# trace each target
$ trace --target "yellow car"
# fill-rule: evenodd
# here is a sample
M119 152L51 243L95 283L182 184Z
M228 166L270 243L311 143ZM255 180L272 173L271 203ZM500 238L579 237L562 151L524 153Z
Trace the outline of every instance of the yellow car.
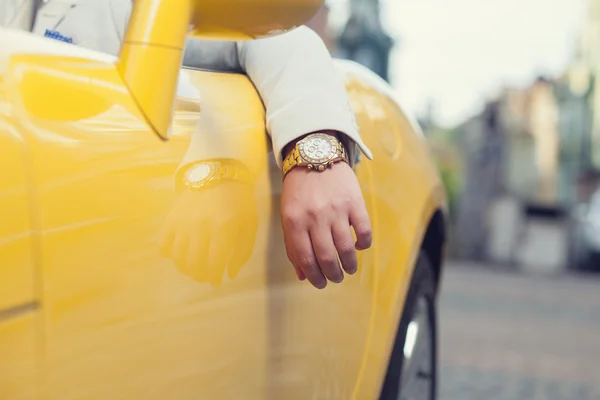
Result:
M298 280L286 256L279 214L281 179L265 131L262 101L245 75L184 69L189 95L174 96L181 49L190 16L203 15L195 32L203 36L249 38L301 24L321 5L319 0L154 0L137 3L128 33L136 40L116 58L14 29L0 29L0 399L88 400L265 399L435 399L436 374L436 305L445 241L445 193L423 136L399 106L390 88L372 73L354 63L339 61L365 142L374 153L374 161L362 160L355 167L373 224L374 245L359 256L359 273L321 292ZM192 272L181 269L160 251L165 235L175 235L194 252L212 260ZM194 234L211 234L209 249L194 249ZM189 173L206 184L205 190L186 190ZM236 185L218 178L236 176ZM173 46L154 45L157 37Z

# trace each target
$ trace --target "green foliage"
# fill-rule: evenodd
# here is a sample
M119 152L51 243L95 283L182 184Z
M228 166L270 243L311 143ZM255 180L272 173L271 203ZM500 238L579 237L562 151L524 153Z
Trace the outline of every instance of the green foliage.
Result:
M427 138L440 173L440 176L447 193L450 216L451 220L454 220L458 200L463 187L464 172L463 171L463 159L458 144L456 132L437 128L428 132Z

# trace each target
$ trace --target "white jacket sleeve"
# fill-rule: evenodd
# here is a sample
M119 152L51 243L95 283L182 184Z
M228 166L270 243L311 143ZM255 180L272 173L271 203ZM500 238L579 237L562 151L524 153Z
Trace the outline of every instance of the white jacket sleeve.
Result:
M184 60L184 65L193 67L246 72L258 91L266 108L266 128L272 139L274 152L278 166L282 165L282 150L290 142L308 133L323 130L334 130L345 134L351 160L355 160L357 147L371 160L372 154L361 139L341 74L335 67L328 50L318 35L307 27L301 27L282 35L260 40L237 42L212 42L196 40L190 40L187 45Z
M263 100L266 110L266 127L272 138L274 152L278 165L282 164L282 149L290 142L308 133L323 130L336 130L346 135L350 159L354 161L357 147L371 160L372 154L361 139L356 121L340 71L336 69L330 54L320 37L308 27L301 27L285 34L266 39L237 43L240 64L254 84Z

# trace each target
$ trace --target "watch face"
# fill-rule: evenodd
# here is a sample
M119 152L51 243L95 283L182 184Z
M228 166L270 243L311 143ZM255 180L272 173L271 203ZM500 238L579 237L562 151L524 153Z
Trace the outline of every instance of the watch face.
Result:
M200 164L191 168L188 174L187 179L190 183L198 183L203 181L209 177L211 173L211 166L207 164Z
M332 137L322 134L317 134L308 137L299 144L299 151L302 157L309 162L318 163L322 163L329 160L334 156L336 151L335 147L335 143Z

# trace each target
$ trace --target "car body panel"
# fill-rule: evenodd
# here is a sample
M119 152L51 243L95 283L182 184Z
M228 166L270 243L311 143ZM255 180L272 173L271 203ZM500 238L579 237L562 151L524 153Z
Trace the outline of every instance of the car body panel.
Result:
M151 130L123 84L110 56L22 33L0 29L0 141L15 144L1 149L12 156L15 184L3 177L2 184L20 188L19 207L11 208L9 222L0 232L6 237L21 231L27 240L21 251L23 269L0 270L0 277L14 283L17 295L0 297L8 305L30 302L38 306L0 320L0 371L17 374L12 365L21 360L36 362L20 379L0 380L2 400L29 398L93 399L282 398L375 398L381 384L412 271L429 219L446 202L422 135L374 75L351 63L340 62L364 140L376 155L373 162L361 160L355 168L373 222L375 246L359 255L359 273L321 292L298 280L285 254L279 212L281 180L264 127L264 107L251 82L243 75L191 70L182 71L187 91L176 100L171 140L164 141ZM243 187L225 184L192 195L174 190L182 170L207 160L235 160L251 172L252 183ZM228 264L210 261L208 270L183 270L159 251L161 237L169 226L177 233L192 232L198 214L212 236L210 248L187 250L210 260L229 260ZM242 229L232 230L237 236L221 236L219 229L231 216ZM0 265L10 264L7 253L0 253ZM29 322L9 328L23 317Z
M416 123L397 101L390 87L375 74L353 63L344 62L340 65L350 79L347 84L353 107L359 120L364 141L374 154L374 160L370 163L373 177L373 199L375 207L374 226L374 248L378 249L376 294L368 350L363 361L363 379L357 387L354 399L376 398L386 370L401 313L415 263L428 225L437 210L446 211L446 196L424 136Z
M36 296L34 288L34 247L32 231L31 208L28 180L29 167L26 163L27 156L25 147L22 139L12 126L4 125L0 122L0 146L3 155L0 159L0 166L3 171L11 171L3 174L0 183L0 208L3 214L2 222L0 226L0 242L2 258L0 265L0 310L9 310L36 301Z
M38 327L39 315L32 308L12 315L10 319L6 318L0 321L0 399L38 399L38 374L37 363L40 354L39 331Z

